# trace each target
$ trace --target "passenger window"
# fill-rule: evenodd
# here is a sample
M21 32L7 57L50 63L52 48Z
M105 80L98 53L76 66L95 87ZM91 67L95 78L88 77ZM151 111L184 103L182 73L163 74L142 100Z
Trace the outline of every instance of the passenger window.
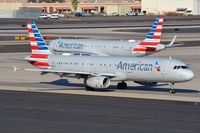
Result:
M180 69L180 66L177 66L177 69Z

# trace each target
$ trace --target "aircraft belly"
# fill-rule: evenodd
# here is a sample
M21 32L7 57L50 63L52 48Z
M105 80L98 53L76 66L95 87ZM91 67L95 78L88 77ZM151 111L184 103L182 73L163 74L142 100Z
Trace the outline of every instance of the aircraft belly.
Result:
M143 73L139 72L131 72L133 73L129 72L125 72L127 73L127 80L130 80L135 81L133 80L138 81L142 81L146 80L144 81L154 82L158 82L162 80L161 74L153 72L148 73L150 72L141 72Z

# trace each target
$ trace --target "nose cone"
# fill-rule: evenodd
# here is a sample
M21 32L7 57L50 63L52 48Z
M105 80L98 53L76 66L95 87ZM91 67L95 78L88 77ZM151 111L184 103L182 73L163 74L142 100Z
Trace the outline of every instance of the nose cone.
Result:
M185 74L185 79L188 81L192 80L194 77L194 73L191 71L187 71Z

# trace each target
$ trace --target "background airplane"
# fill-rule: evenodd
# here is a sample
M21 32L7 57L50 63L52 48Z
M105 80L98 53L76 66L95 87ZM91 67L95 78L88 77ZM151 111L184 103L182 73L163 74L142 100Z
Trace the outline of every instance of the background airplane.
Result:
M150 31L142 42L133 40L128 40L130 41L124 40L101 40L81 39L57 39L50 42L49 45L50 50L55 53L55 52L70 53L74 54L91 55L112 56L144 56L163 50L172 46L175 40L176 36L174 38L171 43L167 45L161 44L160 43L161 36L163 24L164 16L158 16L153 25Z
M174 86L173 88L174 83L185 82L191 80L194 76L193 72L189 69L187 65L181 61L175 59L167 58L134 57L112 56L89 56L65 55L53 54L48 48L45 42L38 29L33 21L27 21L27 25L29 33L32 54L25 59L34 66L39 67L36 69L24 69L30 71L38 71L44 73L53 73L58 75L62 77L66 77L83 78L84 82L88 89L105 89L109 87L111 81L115 81L119 82L117 87L121 89L126 89L127 85L125 81L133 81L145 85L150 83L154 83L161 82L170 83L171 87L171 91L169 92L175 93ZM13 70L18 70L15 66Z

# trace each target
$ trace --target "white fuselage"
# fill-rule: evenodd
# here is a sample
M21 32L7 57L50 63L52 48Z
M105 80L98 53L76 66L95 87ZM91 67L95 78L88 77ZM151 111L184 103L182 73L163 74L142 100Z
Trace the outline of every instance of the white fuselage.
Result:
M99 40L81 39L57 39L55 40L54 40L49 43L49 47L52 52L72 53L78 54L91 55L110 56L145 56L156 52L142 51L134 51L134 48L138 48L142 46L137 45L141 42L137 41L133 41L129 42L128 40ZM158 48L160 47L156 48L156 51L162 50Z
M55 70L64 71L87 72L91 75L101 76L102 75L116 75L110 80L119 81L127 81L129 80L134 81L157 82L184 82L192 79L194 75L190 69L174 69L174 66L187 66L182 62L176 59L162 58L139 57L117 57L89 56L72 56L54 55L50 55L48 59L48 64L49 62L50 69Z

